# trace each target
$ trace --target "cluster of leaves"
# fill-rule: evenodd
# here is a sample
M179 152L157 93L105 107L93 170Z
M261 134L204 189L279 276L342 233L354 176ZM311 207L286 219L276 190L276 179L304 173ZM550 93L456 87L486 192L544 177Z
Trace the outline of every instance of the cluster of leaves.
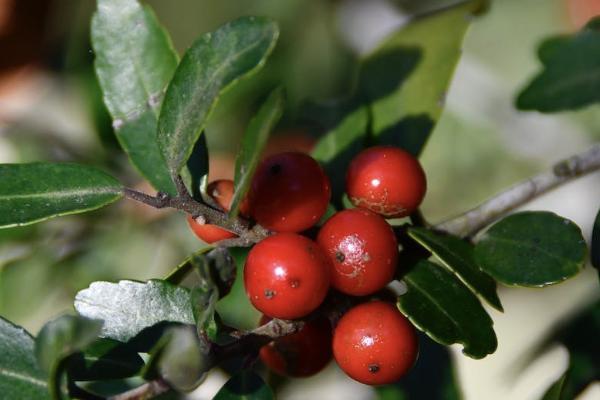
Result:
M227 248L206 248L188 258L164 279L147 281L95 282L77 294L75 304L78 316L63 316L46 324L36 339L6 320L0 320L0 391L12 398L61 398L66 395L101 398L122 392L124 387L97 383L118 380L130 388L149 382L186 392L200 385L208 370L230 355L237 338L216 312L216 303L228 293L235 278L236 264ZM169 38L150 9L133 0L98 0L98 9L92 22L92 38L96 59L96 70L117 138L137 170L165 196L177 196L186 189L198 203L204 203L208 160L205 126L222 92L262 68L278 39L278 26L267 18L247 17L233 21L197 39L179 61ZM497 343L491 318L479 299L501 312L502 306L496 292L496 282L514 286L541 287L563 281L579 272L584 266L587 248L577 225L550 212L524 212L502 219L478 238L477 243L411 223L395 227L403 247L402 262L407 266L398 277L407 287L397 300L399 309L422 331L440 344L462 343L465 355L480 359L495 351ZM323 116L330 128L312 153L323 165L333 181L333 207L344 207L341 175L352 156L368 145L393 144L419 155L441 114L444 96L461 53L461 44L472 15L482 9L481 1L467 1L453 8L418 18L386 39L373 53L361 61L355 91L345 99L327 107L314 105L314 116ZM120 199L126 190L118 180L95 168L76 164L37 163L0 165L0 227L30 224L61 215L91 211ZM248 125L235 166L235 195L228 218L235 219L269 134L283 113L285 96L280 88L273 90ZM239 398L250 392L256 398L271 398L270 389L250 371L243 371L226 384L217 398ZM542 52L549 68L555 54L573 45L562 39ZM594 264L598 265L598 220L593 243ZM181 175L187 188L177 186Z

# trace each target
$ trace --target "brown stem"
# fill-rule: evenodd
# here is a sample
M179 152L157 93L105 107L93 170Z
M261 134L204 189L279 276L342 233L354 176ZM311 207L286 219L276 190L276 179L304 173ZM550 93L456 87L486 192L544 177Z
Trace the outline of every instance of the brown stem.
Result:
M159 395L165 393L171 389L161 378L156 380L150 381L140 386L130 390L114 396L109 397L107 400L143 400L150 399Z
M543 172L515 185L491 198L480 205L462 214L436 225L436 229L463 237L472 236L501 216L543 194L570 181L600 169L600 144L597 143L587 150L562 161L554 165L551 170Z

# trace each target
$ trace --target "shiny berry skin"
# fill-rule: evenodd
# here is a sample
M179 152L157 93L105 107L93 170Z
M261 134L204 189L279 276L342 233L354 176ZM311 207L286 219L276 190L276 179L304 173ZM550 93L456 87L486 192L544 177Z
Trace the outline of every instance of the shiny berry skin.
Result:
M397 147L383 146L375 146L367 149L358 154L351 162L346 175L346 191L350 200L355 206L369 209L387 218L403 217L409 215L415 211L421 203L425 195L426 189L426 179L425 174L418 160L409 153Z
M318 307L324 299L328 291L330 279L330 271L329 260L316 243L309 239L294 233L281 233L267 237L252 248L247 257L244 269L244 282L247 295L256 309L273 318L288 319L294 319L304 317Z
M396 239L393 231L389 224L380 216L368 210L358 208L343 210L333 215L321 228L316 241L330 258L332 270L331 277L331 286L344 293L357 296L362 296L371 294L381 289L391 281L394 275L398 259L398 248Z
M330 182L318 162L306 154L294 152L285 152L268 157L262 161L255 173L249 194L249 204L251 216L261 225L270 230L280 232L299 232L307 229L317 223L326 210L331 196Z
M380 301L373 301L358 305L343 315L334 331L333 340L333 351L335 360L343 371L352 378L362 383L372 385L379 385L388 384L396 381L409 371L415 362L418 354L418 342L414 327L398 310L393 304Z
M213 243L222 240L236 237L237 235L215 225L209 224L200 224L195 219L188 215L187 220L190 227L196 235L200 239L207 243ZM207 193L223 211L229 211L234 191L234 183L230 180L217 180L209 184L207 188Z
M291 377L307 377L316 374L328 364L332 357L332 336L331 327L327 319L322 317L307 321L302 329L298 332L278 339L262 347L259 354L261 359L266 366L280 375ZM271 318L264 316L260 320L261 325L266 324Z

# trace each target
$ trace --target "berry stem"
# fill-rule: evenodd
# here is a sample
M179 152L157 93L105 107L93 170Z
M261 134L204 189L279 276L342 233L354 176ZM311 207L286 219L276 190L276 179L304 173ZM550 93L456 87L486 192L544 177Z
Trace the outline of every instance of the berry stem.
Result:
M516 208L551 190L582 176L600 170L600 143L596 143L585 151L557 163L550 169L517 184L491 198L480 205L464 213L436 225L435 228L461 237L471 237L498 218Z

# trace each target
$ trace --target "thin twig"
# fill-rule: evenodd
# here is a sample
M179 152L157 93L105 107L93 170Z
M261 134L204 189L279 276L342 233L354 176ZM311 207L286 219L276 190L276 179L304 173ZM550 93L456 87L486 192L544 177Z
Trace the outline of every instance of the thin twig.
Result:
M516 208L551 190L577 178L600 169L600 144L596 144L587 150L579 154L573 156L554 165L550 171L546 171L517 184L491 198L480 205L462 214L436 225L436 229L463 237L472 236L485 227L503 215Z
M140 386L133 389L114 396L109 397L107 400L143 400L150 399L159 395L165 393L171 389L164 381L160 379L156 379L148 382Z

